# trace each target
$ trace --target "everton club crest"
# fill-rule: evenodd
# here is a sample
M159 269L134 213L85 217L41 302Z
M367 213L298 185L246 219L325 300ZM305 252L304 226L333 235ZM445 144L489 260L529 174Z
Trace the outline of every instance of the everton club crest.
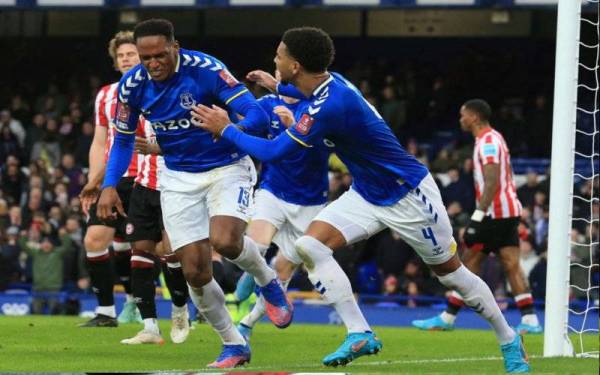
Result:
M184 108L185 109L190 110L196 103L191 93L187 92L185 92L180 95L180 106Z

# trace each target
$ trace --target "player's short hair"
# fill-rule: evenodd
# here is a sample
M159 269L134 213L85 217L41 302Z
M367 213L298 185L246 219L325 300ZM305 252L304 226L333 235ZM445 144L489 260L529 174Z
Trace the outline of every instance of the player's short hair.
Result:
M481 99L472 99L467 101L462 105L469 110L476 113L483 122L489 121L492 115L492 111L491 107L485 100Z
M108 52L110 56L113 60L114 69L118 69L116 56L116 52L119 47L124 44L131 44L135 45L134 36L132 31L118 31L114 36L109 42L108 47Z
M175 40L174 33L174 28L173 24L169 21L165 19L153 19L155 18L143 21L137 24L134 29L134 39L137 41L139 38L147 36L164 36L168 42L172 42Z
M312 27L300 27L289 29L283 34L282 41L286 46L290 55L300 63L306 71L313 73L318 73L326 71L333 61L335 54L335 50L333 42L330 36L323 29Z

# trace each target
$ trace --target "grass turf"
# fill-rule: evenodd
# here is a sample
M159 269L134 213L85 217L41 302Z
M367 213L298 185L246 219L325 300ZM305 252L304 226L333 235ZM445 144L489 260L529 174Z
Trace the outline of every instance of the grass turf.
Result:
M169 341L170 322L160 321L166 345L127 346L119 343L121 339L134 335L142 326L137 324L123 325L117 328L80 328L75 325L84 320L80 318L31 316L19 317L0 316L0 372L114 372L207 371L204 366L215 359L220 351L220 343L215 333L205 324L199 325L184 344L175 345ZM261 324L256 327L251 343L253 350L252 362L243 370L258 372L276 371L299 372L337 371L359 373L503 373L503 367L499 348L491 331L461 330L450 332L424 332L408 328L375 327L385 347L379 355L361 358L344 368L331 369L321 365L322 357L335 349L343 341L344 329L337 326L311 325L293 325L285 330L279 330L268 324ZM599 372L598 359L571 358L541 358L543 336L526 336L525 341L534 373L579 374ZM587 350L599 350L598 335L586 335L584 339Z

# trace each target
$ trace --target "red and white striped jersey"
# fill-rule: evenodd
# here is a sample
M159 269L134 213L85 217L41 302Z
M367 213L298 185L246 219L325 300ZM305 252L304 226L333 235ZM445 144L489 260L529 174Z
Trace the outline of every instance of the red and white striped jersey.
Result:
M107 128L107 138L105 148L104 160L107 162L116 132L114 122L116 114L117 98L117 92L118 82L115 83L102 87L97 94L95 102L95 125ZM134 152L129 166L123 177L136 177L138 172L138 167L144 156ZM140 136L144 136L144 121L141 117L137 128L136 135Z
M476 199L479 204L484 188L483 166L491 163L500 165L499 185L493 201L486 213L495 219L517 217L521 216L522 206L517 197L515 185L513 179L513 173L510 161L510 155L509 150L503 137L499 132L490 127L487 128L476 138L473 157L474 165L474 174Z
M164 166L164 160L162 156L151 154L147 155L142 155L142 159L135 182L147 188L155 190L160 190L159 187L158 176L160 171ZM147 140L152 143L156 143L156 135L149 121L144 120L144 135Z

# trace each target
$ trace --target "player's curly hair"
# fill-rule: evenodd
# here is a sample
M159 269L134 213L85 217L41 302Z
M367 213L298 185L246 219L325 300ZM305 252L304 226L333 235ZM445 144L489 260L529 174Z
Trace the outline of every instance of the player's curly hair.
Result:
M134 35L132 31L118 31L110 41L108 45L108 52L113 61L114 68L118 70L116 54L117 54L117 50L121 45L126 44L131 44L135 45Z
M305 70L311 73L320 73L326 71L333 61L335 54L335 50L333 42L330 36L323 29L312 27L301 27L289 29L285 32L281 40L285 44L290 55L300 63Z
M168 42L172 42L175 40L174 33L174 28L173 24L169 21L165 19L157 19L153 18L141 22L136 25L134 29L134 38L136 41L140 38L146 36L164 36Z
M482 122L488 122L492 115L492 111L491 107L485 100L481 99L470 99L463 104L464 107L469 110L476 113L479 117Z

